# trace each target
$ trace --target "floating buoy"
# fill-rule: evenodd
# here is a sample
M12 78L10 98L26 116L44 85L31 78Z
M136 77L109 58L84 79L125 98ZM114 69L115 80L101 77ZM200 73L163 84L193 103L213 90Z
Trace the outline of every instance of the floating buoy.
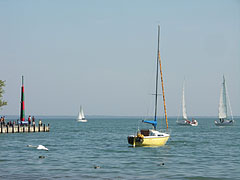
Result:
M157 166L164 166L166 164L163 163L161 163Z

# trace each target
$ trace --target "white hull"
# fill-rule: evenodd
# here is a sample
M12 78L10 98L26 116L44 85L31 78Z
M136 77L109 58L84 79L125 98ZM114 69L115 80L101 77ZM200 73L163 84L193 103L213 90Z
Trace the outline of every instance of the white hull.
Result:
M77 119L78 122L87 122L87 120L85 119Z
M234 122L234 120L224 120L223 122L217 121L215 119L215 125L218 126L232 126Z
M179 125L186 126L198 126L198 122L196 120L192 121L186 120L180 120L182 121L177 121L175 122Z
M198 122L194 123L189 124L192 126L198 126Z
M175 122L179 125L186 126L190 126L190 122L189 124L186 120L180 120L182 121L177 121Z

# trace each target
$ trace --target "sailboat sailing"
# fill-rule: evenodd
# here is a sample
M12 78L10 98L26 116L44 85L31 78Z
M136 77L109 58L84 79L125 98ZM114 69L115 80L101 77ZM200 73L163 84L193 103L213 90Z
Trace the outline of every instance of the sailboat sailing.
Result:
M155 100L155 112L154 119L153 121L143 120L144 123L147 123L153 125L153 129L142 130L137 132L137 135L132 135L128 136L128 143L132 145L134 146L132 147L139 146L161 146L165 145L168 140L170 136L170 134L161 132L156 130L157 124L157 110L158 90L158 83L159 65L160 67L160 71L162 88L162 92L164 105L164 110L165 114L166 126L168 130L168 125L166 109L165 99L163 81L162 70L160 54L159 46L160 34L160 26L158 26L158 43L157 62L156 82L156 83Z
M80 106L80 110L77 117L77 121L82 122L87 122L87 120L84 115L82 106Z
M215 125L220 126L226 126L233 125L234 122L233 117L231 114L232 118L233 119L228 119L227 106L227 92L226 87L225 78L223 75L223 81L221 90L220 94L219 109L219 121L216 121L215 119ZM232 115L232 112L231 113Z
M185 94L185 80L183 84L182 97L182 120L177 120L177 124L180 125L184 125L197 126L198 124L197 120L193 119L191 120L193 121L188 120L186 107Z

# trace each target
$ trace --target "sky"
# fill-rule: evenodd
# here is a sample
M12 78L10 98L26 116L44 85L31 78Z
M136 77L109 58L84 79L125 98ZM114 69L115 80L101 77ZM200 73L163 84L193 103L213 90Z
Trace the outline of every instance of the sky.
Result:
M74 0L43 0L39 1L21 0L0 0L0 79L6 81L5 93L2 98L9 103L0 109L0 115L18 115L20 111L21 76L24 76L26 115L77 115L81 104L86 115L146 116L153 113L154 97L150 94L154 93L155 83L157 48L157 25L161 26L160 46L166 101L168 116L176 116L180 114L183 79L185 79L185 93L188 116L218 116L218 107L222 78L225 74L228 93L231 103L233 115L239 115L240 97L240 0L153 0L149 1L139 0L101 0L78 1ZM159 116L163 111L163 104L160 96L159 107Z

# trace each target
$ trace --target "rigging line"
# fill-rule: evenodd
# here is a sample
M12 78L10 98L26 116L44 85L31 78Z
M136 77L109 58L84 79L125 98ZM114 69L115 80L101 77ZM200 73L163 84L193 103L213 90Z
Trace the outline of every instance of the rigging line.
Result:
M228 103L230 110L232 121L233 119L233 115L231 106L230 99L228 93L226 82L225 80L226 95L227 94Z
M180 114L180 110L182 106L182 103L181 100L179 106L178 111L177 122L178 122Z
M157 121L157 102L158 94L157 96L158 92L158 75L159 67L158 69L159 64L158 55L157 58L157 64L156 79L156 85L155 89L156 87L155 94L155 113L154 120ZM159 27L158 29L158 52L159 50ZM155 126L154 128L156 128Z
M161 81L162 87L162 91L163 97L164 107L165 117L167 128L168 129L167 113L166 109L165 96L164 91L163 78L162 71L161 60L159 46L158 47L158 58L160 66ZM160 36L160 26L158 26L158 32Z
M180 110L182 109L182 99L178 102L180 102L179 105L177 118L177 122L178 122L180 114ZM182 94L181 93L181 95L182 95ZM181 96L180 95L180 97L181 97Z

